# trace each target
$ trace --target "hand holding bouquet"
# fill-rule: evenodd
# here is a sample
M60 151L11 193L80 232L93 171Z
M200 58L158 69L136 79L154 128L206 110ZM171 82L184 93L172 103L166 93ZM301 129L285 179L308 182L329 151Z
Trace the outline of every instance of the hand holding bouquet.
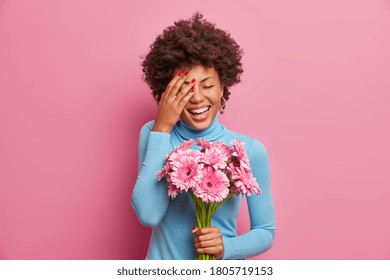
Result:
M180 193L185 191L190 193L194 201L198 226L197 228L210 227L213 214L225 202L234 195L244 194L248 195L261 193L259 186L250 169L249 159L244 147L244 143L238 140L233 140L232 147L220 142L211 142L200 138L197 142L193 140L186 141L172 151L165 159L163 169L157 172L157 179L160 180L165 177L168 183L168 195L173 199ZM201 254L197 254L196 259L215 259L214 255ZM202 150L192 150L191 148L196 143Z

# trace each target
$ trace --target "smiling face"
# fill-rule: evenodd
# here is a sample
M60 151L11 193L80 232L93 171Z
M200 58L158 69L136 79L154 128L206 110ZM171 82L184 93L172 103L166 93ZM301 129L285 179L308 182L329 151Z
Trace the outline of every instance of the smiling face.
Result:
M208 128L215 118L221 106L221 99L223 95L223 87L220 82L218 74L214 67L209 67L201 65L193 65L191 68L190 73L185 83L188 84L193 78L197 81L194 86L195 92L185 107L180 117L184 122L195 129L202 130ZM176 68L174 74L176 74L182 71L182 69Z

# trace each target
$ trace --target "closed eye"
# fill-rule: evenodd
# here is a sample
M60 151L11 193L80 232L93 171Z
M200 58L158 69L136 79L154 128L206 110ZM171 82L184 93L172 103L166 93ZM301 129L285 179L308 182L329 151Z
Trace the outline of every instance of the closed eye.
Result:
M208 89L214 87L214 85L210 85L212 86L204 86L204 89Z

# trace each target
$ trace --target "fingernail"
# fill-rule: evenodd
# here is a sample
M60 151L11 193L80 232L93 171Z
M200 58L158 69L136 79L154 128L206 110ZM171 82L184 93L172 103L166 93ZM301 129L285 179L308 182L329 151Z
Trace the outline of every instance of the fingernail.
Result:
M196 80L194 79L193 78L191 82L194 83L195 83Z
M190 73L188 71L185 71L184 75L186 76Z
M195 90L194 88L191 88L191 89L192 94Z
M183 73L181 71L178 75L179 77L182 76Z
M193 226L192 231L193 234L197 229L197 226Z

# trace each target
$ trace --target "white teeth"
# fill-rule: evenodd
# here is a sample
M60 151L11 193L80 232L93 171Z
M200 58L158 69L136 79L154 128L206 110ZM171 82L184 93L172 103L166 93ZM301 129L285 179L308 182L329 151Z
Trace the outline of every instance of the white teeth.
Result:
M210 108L208 107L203 107L203 108L188 110L192 113L199 113L197 114L202 113L208 110Z

